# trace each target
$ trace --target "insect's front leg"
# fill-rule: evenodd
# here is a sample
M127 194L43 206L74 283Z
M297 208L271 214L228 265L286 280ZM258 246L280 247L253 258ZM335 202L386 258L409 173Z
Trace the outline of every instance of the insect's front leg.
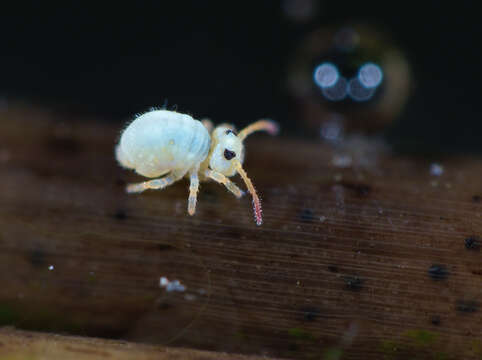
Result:
M176 181L182 178L183 174L178 173L174 172L162 178L160 178L138 183L128 184L126 188L126 193L139 193L145 190L150 189L162 189L172 184Z
M221 184L222 184L231 192L238 198L240 198L244 195L243 191L239 189L239 187L229 180L227 177L220 173L212 170L208 168L205 172L205 176L212 179Z
M194 215L195 213L197 200L197 196L199 185L198 170L199 172L199 163L195 168L190 171L190 192L188 200L188 211L189 215Z

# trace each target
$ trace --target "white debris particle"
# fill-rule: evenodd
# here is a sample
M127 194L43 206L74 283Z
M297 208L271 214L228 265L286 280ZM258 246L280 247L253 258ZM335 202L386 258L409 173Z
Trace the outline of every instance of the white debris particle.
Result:
M320 222L324 222L326 219L326 217L324 216L320 216L319 218Z
M51 264L48 268L49 271L53 271L54 270L54 266L52 265Z
M440 176L444 173L444 169L443 166L437 163L432 163L430 166L430 174L434 176Z
M160 280L160 287L161 287L165 288L167 292L171 292L175 291L180 292L184 292L187 288L179 282L181 281L177 280L169 281L167 277L161 277Z
M161 277L160 280L160 287L166 287L168 285L169 281L166 277Z
M173 291L184 292L186 289L187 288L178 281L179 280L175 280L170 282L169 282L166 287L166 291L170 292Z

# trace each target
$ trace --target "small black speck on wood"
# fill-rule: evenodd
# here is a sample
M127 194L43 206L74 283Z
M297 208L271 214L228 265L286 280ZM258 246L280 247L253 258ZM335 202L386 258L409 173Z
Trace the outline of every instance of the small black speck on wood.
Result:
M436 326L440 325L441 321L441 320L440 316L436 315L435 315L431 317L431 323L434 325L438 325Z
M343 278L343 279L345 283L345 287L347 290L356 291L361 291L363 287L363 280L360 278L356 276L347 276Z
M474 313L478 310L479 304L477 301L473 300L458 300L456 303L456 309L458 312L465 313Z
M302 307L301 310L303 314L303 319L306 321L315 321L319 315L321 310L315 307Z
M436 264L434 264L429 268L428 273L433 280L444 280L448 277L449 273L447 269L444 265Z
M114 217L118 220L123 220L127 219L127 215L126 211L122 209L119 209L115 212Z
M478 237L472 236L465 239L465 246L467 250L479 250L481 246L481 241Z
M314 215L312 210L307 208L305 208L301 211L300 215L300 219L305 222L312 222L314 219Z

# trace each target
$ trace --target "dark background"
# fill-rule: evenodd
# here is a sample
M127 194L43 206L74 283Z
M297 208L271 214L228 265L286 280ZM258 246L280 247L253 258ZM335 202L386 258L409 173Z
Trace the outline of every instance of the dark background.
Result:
M439 2L435 1L402 2L350 1L319 1L316 13L311 20L301 23L291 20L282 9L282 1L237 2L159 1L155 2L125 2L88 4L83 2L57 4L29 3L1 9L2 54L0 66L0 96L9 101L20 100L82 115L92 115L120 123L152 106L161 106L167 98L169 106L177 105L178 111L189 113L198 118L206 116L217 122L228 121L244 125L263 116L268 116L280 122L286 135L307 136L291 116L293 104L284 84L290 59L301 39L312 30L321 26L359 20L373 25L390 36L394 43L403 50L411 65L415 85L408 103L395 124L387 132L389 141L408 151L416 151L422 143L431 152L482 152L481 97L481 32L480 15L474 1Z

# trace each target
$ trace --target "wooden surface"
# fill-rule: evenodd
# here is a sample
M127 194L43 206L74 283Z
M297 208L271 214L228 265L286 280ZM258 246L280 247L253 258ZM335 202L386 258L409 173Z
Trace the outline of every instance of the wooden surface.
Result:
M188 184L184 180L164 190L129 196L124 191L125 183L142 179L116 165L112 152L122 124L102 125L91 119L74 119L42 110L11 107L0 114L0 323L26 329L49 331L226 352L308 359L404 359L408 358L467 359L482 357L482 268L480 242L482 235L482 160L475 158L414 158L392 156L379 144L367 139L356 139L334 148L320 142L306 142L259 134L248 139L245 167L263 199L265 223L259 228L254 224L249 197L237 200L220 185L210 183L201 185L197 214L192 218L187 215ZM179 280L188 290L168 293L158 285L161 276ZM430 174L430 164L436 162L443 166L443 175Z
M40 333L27 331L21 331L10 328L2 328L0 332L0 359L5 360L73 360L96 359L108 359L125 360L129 359L144 360L218 360L261 360L267 358L259 356L247 356L235 354L218 353L188 349L159 346L151 346L122 341L117 341L94 338L79 337Z

